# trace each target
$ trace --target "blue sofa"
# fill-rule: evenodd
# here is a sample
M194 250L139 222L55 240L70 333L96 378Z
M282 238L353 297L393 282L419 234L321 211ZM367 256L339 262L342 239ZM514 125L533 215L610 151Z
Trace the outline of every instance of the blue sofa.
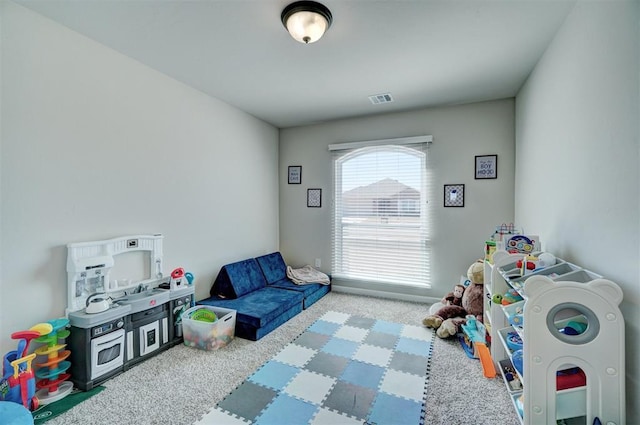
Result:
M286 265L280 253L276 252L261 257L249 259L223 266L215 280L210 291L210 297L197 302L197 304L214 306L236 310L236 328L235 335L242 338L256 341L287 321L318 300L330 290L330 286L317 284L297 285L290 281L286 276Z
M316 302L330 291L330 285L325 285L317 283L313 283L302 285L298 285L292 282L287 276L287 267L280 252L275 252L256 258L256 259L264 275L268 285L271 287L294 291L302 293L304 297L303 302L303 309L307 308Z

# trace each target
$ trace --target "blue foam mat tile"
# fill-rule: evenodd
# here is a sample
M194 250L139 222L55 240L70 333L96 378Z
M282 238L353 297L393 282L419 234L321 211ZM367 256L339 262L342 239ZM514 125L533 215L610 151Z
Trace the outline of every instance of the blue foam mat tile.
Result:
M355 316L351 316L345 323L347 325L360 328L367 329L371 329L374 325L376 323L376 319Z
M364 343L385 348L395 348L396 345L399 339L398 335L392 335L392 334L374 331L371 331L366 337L363 341Z
M366 421L378 425L419 424L423 415L422 404L383 393L379 393L374 403L369 416Z
M378 332L386 333L399 336L401 332L404 325L396 323L381 320L377 320L373 327L371 329Z
M324 402L323 406L346 414L361 419L366 418L376 396L376 391L372 389L363 387L342 381L338 381Z
M250 382L279 391L283 388L299 373L299 369L293 366L271 360L264 365L248 378Z
M340 377L340 380L371 389L377 390L385 372L385 368L356 361L351 361L346 367L343 373Z
M302 334L292 342L298 345L316 350L320 349L327 343L331 336L327 335L309 331Z
M309 423L319 408L319 406L314 405L305 401L292 397L286 394L279 394L273 401L261 414L255 421L255 425L272 425L295 424L302 424Z
M245 381L237 388L218 404L218 407L235 416L247 419L249 421L254 421L257 416L277 397L278 392L268 388L263 387L249 381Z
M338 378L343 372L350 360L348 358L323 352L319 352L305 365L305 369L314 372L331 377Z

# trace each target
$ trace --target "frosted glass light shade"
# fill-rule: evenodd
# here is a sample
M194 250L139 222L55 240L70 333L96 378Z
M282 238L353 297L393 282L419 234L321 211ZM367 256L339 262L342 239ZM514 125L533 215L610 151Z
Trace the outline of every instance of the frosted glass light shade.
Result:
M284 9L281 16L282 22L292 37L299 42L307 44L312 43L320 39L331 24L332 18L331 12L322 4L311 1L300 1L291 4Z

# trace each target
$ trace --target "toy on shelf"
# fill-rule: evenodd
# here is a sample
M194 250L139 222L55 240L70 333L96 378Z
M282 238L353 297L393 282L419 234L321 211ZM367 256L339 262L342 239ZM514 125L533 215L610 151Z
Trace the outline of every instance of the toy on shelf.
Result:
M510 325L514 327L517 330L522 330L524 323L524 314L523 316L524 308L524 301L525 300L503 306L504 315L505 314Z
M539 268L539 261L538 257L531 255L527 255L522 258L524 259L516 261L516 267L520 269L520 274L523 276L530 273Z
M464 337L460 340L463 347L469 356L480 360L482 367L484 376L488 378L493 378L496 376L496 372L493 360L486 344L486 330L483 324L477 320L475 316L469 314L466 318L466 323L461 325L463 331Z
M32 367L32 362L36 355L35 353L27 355L28 349L31 341L52 330L51 324L39 324L26 331L20 331L12 333L11 338L19 340L17 350L10 351L4 356L3 363L3 372L2 381L0 381L0 400L14 402L23 405L26 409L35 410L39 405L39 401L36 395L36 391L35 376Z
M493 262L493 255L497 248L496 243L494 240L487 240L485 243L485 261L486 261L492 264Z
M510 391L522 391L522 383L519 376L514 367L510 362L501 361L500 363L505 381L508 383Z
M522 339L518 333L514 331L512 331L507 333L506 339L506 343L509 348L514 351L521 350L523 347L523 343Z
M172 291L181 289L191 285L193 281L193 274L189 272L185 272L184 268L176 268L171 272L170 287Z
M492 302L505 306L518 302L523 300L523 297L514 289L512 288L508 290L503 294L495 294L492 298Z
M539 249L539 240L538 236L524 235L521 234L510 237L506 242L505 245L505 250L510 253L519 253L528 255L535 251Z
M68 350L64 350L67 344L59 344L60 340L64 340L70 335L70 331L66 327L69 323L68 319L62 318L49 321L51 325L52 329L49 333L36 339L36 342L46 344L35 350L35 354L47 357L41 362L35 364L38 368L35 374L38 379L36 396L41 404L48 404L60 400L69 394L73 389L73 383L67 382L71 376L67 371L72 364L65 360L72 353Z

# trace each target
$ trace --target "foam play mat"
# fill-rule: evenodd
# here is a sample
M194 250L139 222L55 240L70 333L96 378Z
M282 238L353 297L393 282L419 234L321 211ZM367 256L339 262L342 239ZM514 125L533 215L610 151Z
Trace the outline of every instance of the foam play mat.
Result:
M278 424L331 424L359 425L366 424L424 424L424 406L434 334L433 329L355 316L338 312L327 312L208 412L196 424Z

